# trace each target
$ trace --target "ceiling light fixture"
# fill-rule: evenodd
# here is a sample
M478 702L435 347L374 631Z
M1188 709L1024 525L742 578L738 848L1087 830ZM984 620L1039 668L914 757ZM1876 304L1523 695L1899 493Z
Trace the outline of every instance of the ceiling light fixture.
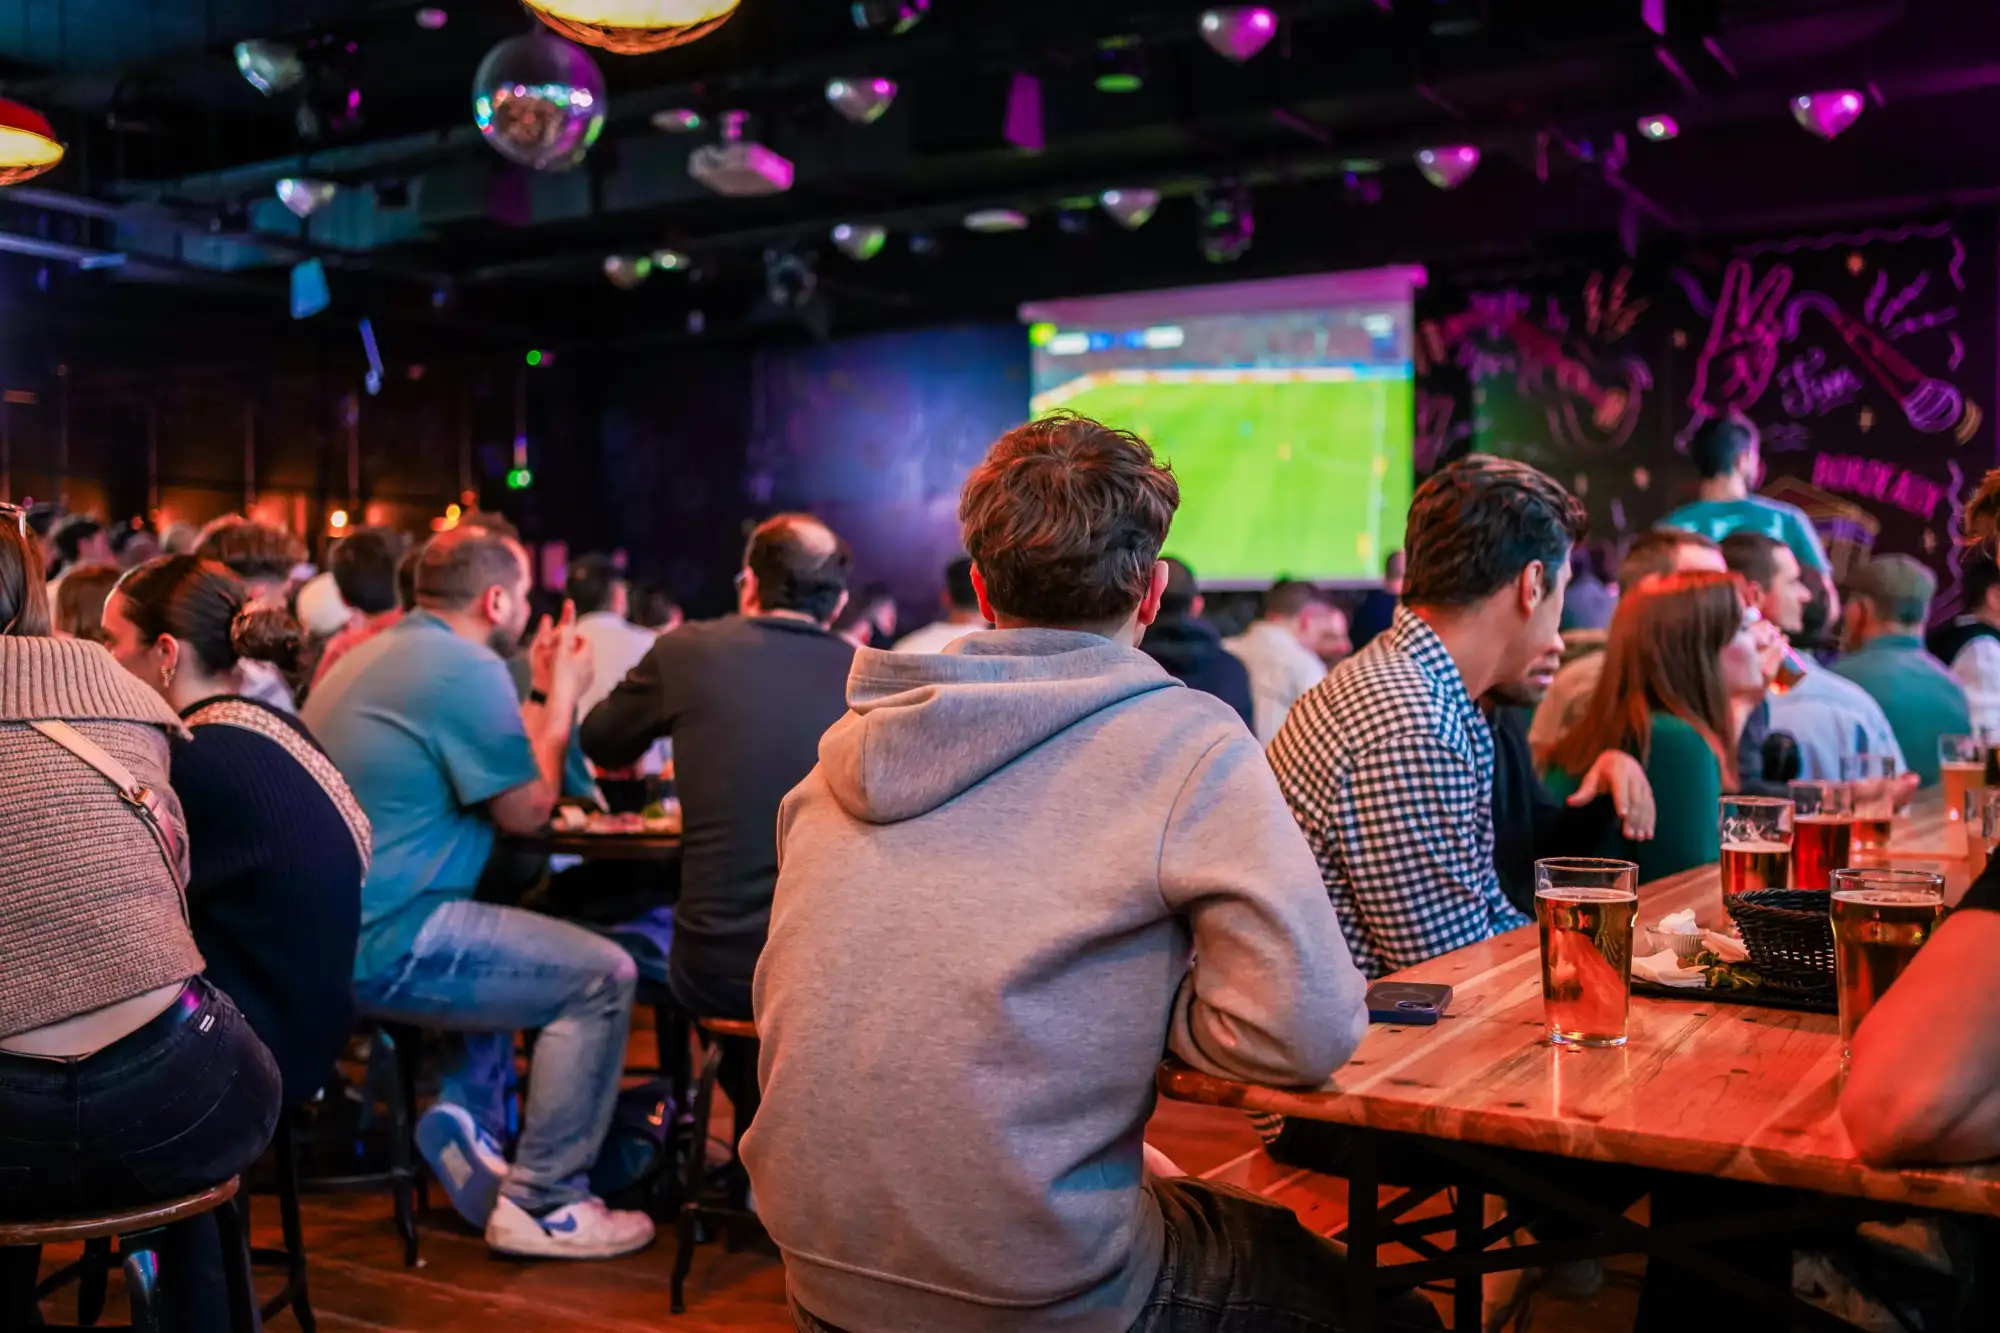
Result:
M619 54L644 54L690 43L716 30L735 12L739 0L522 0L531 13L564 38Z
M1259 6L1242 6L1206 10L1201 16L1199 27L1202 38L1217 54L1235 63L1244 63L1262 51L1277 31L1277 17L1270 9Z
M1100 205L1120 226L1128 230L1135 230L1143 226L1154 214L1160 201L1160 195L1157 190L1146 188L1106 189L1099 198Z
M1003 208L990 208L973 211L964 218L963 225L969 230L984 234L995 234L1025 230L1029 224L1028 218L1018 210Z
M0 98L0 186L16 184L46 172L62 160L66 149L55 137L51 125L42 114L23 104Z
M1791 102L1792 113L1801 126L1822 139L1830 141L1849 128L1857 121L1864 107L1864 99L1859 92L1848 89L1813 92L1794 97Z
M1658 114L1641 117L1637 125L1638 130L1642 137L1654 142L1663 142L1674 139L1679 133L1678 123L1671 115Z
M857 224L844 223L834 226L831 232L831 240L840 250L854 260L864 262L876 256L884 247L887 237L887 228L877 224Z
M1453 190L1473 174L1480 161L1480 149L1471 145L1453 145L1421 149L1414 156L1419 170L1426 180L1441 190Z
M282 205L297 218L306 219L332 199L339 192L336 182L314 178L283 178L276 183L275 192Z
M879 120L894 102L898 89L895 81L881 77L867 78L832 78L825 84L824 94L829 104L845 118L856 124L868 124Z
M235 64L243 78L267 97L294 87L304 78L304 65L293 46L274 41L254 39L236 43L234 47Z

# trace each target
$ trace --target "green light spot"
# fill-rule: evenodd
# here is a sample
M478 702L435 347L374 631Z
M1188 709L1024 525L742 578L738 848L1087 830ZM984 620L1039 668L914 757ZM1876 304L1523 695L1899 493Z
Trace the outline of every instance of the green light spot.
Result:
M1143 79L1136 74L1120 72L1101 74L1095 79L1095 86L1098 91L1110 94L1127 94L1138 91L1143 87Z
M1032 347L1046 347L1057 336L1058 328L1053 322L1037 322L1029 326L1028 337Z
M538 349L530 349L526 354L526 364L531 367L537 367L541 365L544 359L542 351Z

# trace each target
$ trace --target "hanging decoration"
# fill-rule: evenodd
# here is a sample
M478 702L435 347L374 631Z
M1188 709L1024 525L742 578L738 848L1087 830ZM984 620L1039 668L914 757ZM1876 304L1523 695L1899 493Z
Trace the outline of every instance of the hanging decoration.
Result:
M838 248L852 259L864 262L871 259L883 249L887 238L887 229L879 224L864 224L840 223L831 230L831 239Z
M1831 140L1852 126L1858 119L1864 107L1864 99L1859 92L1849 89L1822 91L1799 95L1791 100L1792 114L1802 127L1824 140Z
M1212 9L1201 14L1199 29L1204 42L1219 55L1235 63L1244 63L1262 51L1277 31L1277 17L1270 9L1258 5Z
M0 186L16 184L46 172L62 160L66 148L55 138L51 125L41 113L20 103L0 98Z
M849 121L858 124L873 123L888 111L896 96L898 87L895 81L880 77L831 78L825 85L824 94L829 104Z
M716 30L735 12L739 0L523 0L527 8L550 29L573 41L623 55L653 52L693 42Z
M566 170L582 160L602 130L607 99L602 75L588 55L579 48L539 29L498 43L482 60L473 85L474 122L487 142L508 159L536 170Z
M637 286L649 276L653 267L653 260L648 256L634 256L612 255L603 260L602 268L607 279L620 290L629 290Z
M1123 188L1103 191L1099 199L1100 205L1120 226L1128 230L1135 230L1144 225L1153 215L1160 201L1159 191L1148 188Z
M276 195L285 208L298 218L306 219L332 199L338 191L336 182L314 178L288 178L278 180L275 189Z
M1420 172L1429 183L1442 190L1453 190L1471 176L1479 164L1481 151L1473 145L1453 145L1421 149L1415 155L1415 160Z

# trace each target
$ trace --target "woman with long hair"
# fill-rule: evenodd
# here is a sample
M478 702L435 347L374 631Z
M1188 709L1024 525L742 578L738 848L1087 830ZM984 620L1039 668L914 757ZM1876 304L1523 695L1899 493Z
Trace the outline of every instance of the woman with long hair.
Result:
M186 811L192 843L189 894L194 937L207 961L207 976L229 993L279 1063L287 1106L312 1098L325 1081L353 1023L352 970L360 917L360 891L371 850L370 826L346 783L297 718L248 696L243 667L253 660L289 671L303 636L300 626L277 604L250 602L244 583L222 564L179 555L156 558L126 574L105 604L104 621L112 654L133 677L157 693L190 729L190 738L173 746L172 778Z
M0 1126L0 1220L32 1220L134 1207L202 1191L244 1171L260 1155L276 1124L281 1083L274 1061L226 993L202 977L203 961L185 916L187 825L169 782L169 739L185 734L180 720L154 693L128 677L97 642L54 638L40 555L20 507L0 504L0 812ZM223 1327L228 1319L217 1226L212 1214L168 1229L163 1270L182 1275L162 1286L185 1328ZM34 1254L0 1250L0 1324L33 1323Z
M1637 862L1642 883L1716 860L1719 855L1717 802L1723 793L1737 790L1737 737L1768 687L1756 611L1748 605L1735 575L1697 570L1651 579L1623 597L1610 625L1603 674L1583 714L1552 748L1546 782L1552 793L1565 798L1604 752L1616 749L1631 754L1643 764L1654 791L1662 793L1653 841L1633 844L1620 836L1595 852Z

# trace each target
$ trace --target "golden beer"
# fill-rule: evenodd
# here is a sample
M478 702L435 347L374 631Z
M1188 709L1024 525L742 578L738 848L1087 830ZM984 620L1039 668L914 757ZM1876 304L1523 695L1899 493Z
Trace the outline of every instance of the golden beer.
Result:
M1942 877L1914 872L1849 872L1837 878L1830 907L1834 940L1840 1028L1845 1053L1862 1021L1933 933L1943 913Z
M1795 819L1792 867L1793 871L1792 888L1818 890L1830 888L1833 871L1848 868L1855 822L1846 815L1800 814Z
M1889 846L1893 824L1893 816L1874 818L1856 818L1853 822L1851 849L1855 851L1866 850L1878 850Z
M1789 887L1793 851L1789 844L1771 841L1728 843L1721 848L1721 868L1724 897L1744 892L1771 888L1781 889Z
M1619 1046L1626 1043L1630 992L1630 966L1638 896L1632 890L1583 887L1546 887L1538 889L1536 901L1541 944L1542 978L1548 1034L1554 1044L1592 1047Z
M1983 762L1944 762L1941 766L1945 811L1948 822L1947 831L1948 845L1955 843L1964 836L1963 820L1966 796L1971 789L1985 784L1985 766Z

